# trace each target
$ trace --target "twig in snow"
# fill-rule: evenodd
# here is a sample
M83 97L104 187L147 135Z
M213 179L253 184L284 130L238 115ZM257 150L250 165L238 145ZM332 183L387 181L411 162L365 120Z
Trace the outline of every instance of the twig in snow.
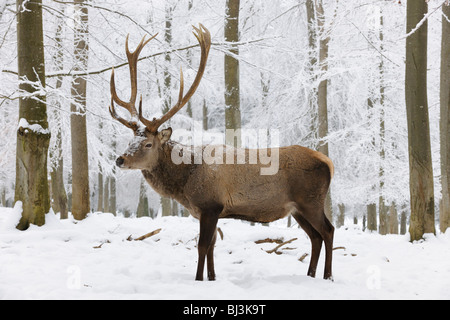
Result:
M277 238L279 239L275 239L267 238L265 239L254 241L256 244L269 243L274 243L281 244L283 243L283 239Z
M161 227L160 229L155 230L142 236L138 238L134 239L134 241L141 241L146 239L157 234L161 231Z
M108 240L105 241L100 244L100 245L92 247L95 249L99 249L104 245L102 244L108 243L112 243Z
M286 241L280 244L273 249L271 250L265 251L268 253L273 253L275 252L277 254L281 254L281 252L277 252L278 249L282 247L282 246L292 242L296 240L297 240L297 238L293 238L293 239Z
M298 260L301 262L303 262L303 261L309 254L308 253L304 253Z

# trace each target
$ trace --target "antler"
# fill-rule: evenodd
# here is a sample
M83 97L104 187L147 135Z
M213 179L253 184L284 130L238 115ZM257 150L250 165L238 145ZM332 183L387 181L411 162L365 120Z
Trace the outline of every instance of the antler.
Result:
M120 99L117 95L115 85L114 68L112 68L111 79L110 83L111 99L111 104L109 110L112 117L131 129L136 130L138 126L138 114L136 110L135 104L137 95L137 64L139 55L142 50L148 42L155 38L157 34L145 41L146 36L144 36L140 43L134 52L132 54L129 50L128 43L129 35L127 35L126 42L126 55L127 55L130 72L131 88L131 94L130 101L126 102ZM128 121L118 116L115 110L114 102L129 111L131 115L131 119L132 120Z
M201 48L201 57L199 69L193 83L185 96L183 96L184 86L184 82L182 69L180 69L180 88L178 101L168 112L158 119L155 118L151 121L143 117L142 112L142 96L141 99L139 109L139 119L147 128L152 133L156 133L160 126L171 118L188 102L195 92L200 83L201 80L204 73L211 44L211 36L209 30L199 23L199 28L193 27L197 33L193 32L199 43Z

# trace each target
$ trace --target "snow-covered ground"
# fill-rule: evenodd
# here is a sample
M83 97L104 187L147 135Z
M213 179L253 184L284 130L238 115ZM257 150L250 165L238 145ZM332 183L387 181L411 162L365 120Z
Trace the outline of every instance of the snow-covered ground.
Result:
M196 272L198 223L194 218L163 217L153 220L149 218L123 218L104 213L92 213L83 222L75 222L71 219L62 221L52 214L47 215L47 224L42 227L31 226L29 230L22 232L14 229L20 217L20 209L0 208L0 299L450 299L450 232L436 236L428 236L425 241L410 243L407 236L390 235L386 236L364 232L356 226L336 230L334 247L344 247L335 250L333 264L334 282L322 280L324 259L323 248L316 280L306 276L309 260L309 255L300 263L299 258L310 251L309 239L301 229L284 227L279 224L268 227L232 220L220 220L219 225L224 235L224 240L218 239L215 251L217 281L194 282ZM281 255L265 252L276 247L275 243L256 244L255 241L267 238L299 239L281 247ZM136 238L161 227L159 234L141 241L128 241L129 236Z

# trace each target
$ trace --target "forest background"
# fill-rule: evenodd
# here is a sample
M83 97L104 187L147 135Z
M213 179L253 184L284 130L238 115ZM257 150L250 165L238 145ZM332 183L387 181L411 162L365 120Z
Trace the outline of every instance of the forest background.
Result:
M428 11L413 30L407 34L407 1L375 0L344 1L318 0L231 1L181 0L159 1L18 1L22 7L9 0L1 0L0 5L0 151L0 202L5 206L13 206L16 184L16 138L19 120L19 99L45 97L50 135L48 168L51 204L55 212L73 211L72 187L74 179L80 172L73 164L86 164L89 195L88 209L130 216L185 215L185 210L172 200L158 197L144 182L140 172L119 171L115 167L115 159L126 147L132 133L111 118L109 111L111 66L116 68L116 86L121 97L129 95L129 77L124 47L125 39L129 33L130 48L134 48L144 35L160 34L144 51L138 66L138 86L144 102L144 111L148 118L160 116L170 106L179 84L179 69L182 65L187 83L193 82L200 54L190 25L204 24L211 32L213 42L207 68L201 84L191 102L171 120L170 125L178 130L220 133L230 128L278 130L281 145L297 144L319 150L329 155L336 167L328 203L330 215L337 226L344 225L346 217L382 233L406 232L411 209L407 109L405 99L406 42L427 23L427 82L430 147L434 191L435 223L439 222L440 212L450 204L440 201L448 195L448 184L441 173L449 167L442 159L448 157L448 151L441 146L448 136L448 118L443 117L442 92L448 92L448 82L443 88L443 65L448 67L448 51L441 50L449 35L442 28L449 20L448 7L443 0L427 1ZM26 11L28 5L42 8L45 80L33 81L17 77L18 42L16 19L19 11ZM71 151L78 134L87 136L85 161ZM73 129L73 115L85 119L86 131ZM228 67L238 70L238 82L227 79ZM74 84L86 81L85 92L74 93ZM31 96L18 85L32 84L35 91ZM232 21L237 21L234 37L227 33ZM232 14L232 4L238 7ZM63 208L65 196L68 208ZM77 47L82 42L89 45Z

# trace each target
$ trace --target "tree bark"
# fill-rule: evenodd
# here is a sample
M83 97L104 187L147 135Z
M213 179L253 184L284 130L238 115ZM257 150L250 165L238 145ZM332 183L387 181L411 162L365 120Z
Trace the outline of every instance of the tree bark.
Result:
M104 211L103 200L103 175L101 167L99 165L98 180L98 188L97 192L98 192L97 211L102 212Z
M339 228L343 227L345 223L345 205L341 203L339 205L338 203L339 215L336 222L336 227Z
M145 191L145 183L144 179L141 179L140 189L139 200L137 209L136 213L136 217L140 217L149 216L149 207L148 198Z
M171 75L168 69L171 63L171 58L170 54L166 54L165 59L166 65L164 71L164 90L165 94L164 104L162 112L165 114L170 110L171 106ZM165 29L164 38L166 43L169 48L172 41L172 8L170 4L166 3L166 12Z
M317 23L320 35L319 50L319 64L322 77L328 70L328 52L329 48L328 44L331 37L325 35L325 20L324 11L322 3L322 0L318 0L316 8L317 14ZM328 134L328 112L327 97L328 79L324 78L319 84L318 93L318 131L319 139L325 138ZM329 220L332 221L332 211L331 190L328 191L325 202L325 213ZM317 150L329 157L328 143L322 142Z
M28 228L30 224L41 226L45 223L45 214L49 212L50 204L47 171L47 156L50 139L48 127L45 97L39 95L32 98L21 97L19 101L19 119L25 119L29 125L38 125L41 129L30 129L23 121L24 127L20 126L17 132L15 202L21 201L23 205L22 217L17 227L20 231ZM42 4L41 0L30 2L22 0L17 0L16 4L17 14L17 34L18 68L19 79L38 82L45 88L45 73L42 16ZM38 91L29 84L20 83L19 87L24 93L32 94Z
M394 204L393 202L389 209L389 233L392 234L397 234L399 233L398 214L396 206L395 202Z
M410 221L410 230L411 241L422 239L424 233L435 233L434 216L434 200L433 177L431 153L429 124L427 94L427 19L423 24L406 39L406 66L405 89L408 129L410 185L411 216ZM426 1L407 1L407 34L414 29L428 11L428 5Z
M88 160L86 113L86 92L87 82L85 77L78 77L73 80L71 92L76 104L71 104L71 127L72 149L72 214L76 220L81 220L85 218L90 209L89 173ZM88 7L84 5L85 0L74 0L75 6L75 21L74 42L75 48L74 52L75 58L75 63L74 70L77 71L87 70L88 62L88 40L89 36L88 29Z
M56 129L56 137L55 146L50 155L53 160L54 165L51 174L51 178L52 200L53 198L52 206L55 213L60 212L60 219L67 219L68 215L67 194L65 190L63 175L63 169L64 167L62 151L62 130L60 124ZM54 58L55 68L58 71L63 70L63 49L62 44L63 20L59 18L55 39L55 45L57 50ZM55 118L61 121L60 110L62 106L58 99L55 103L54 114ZM56 82L56 89L61 88L63 81L63 77L58 75ZM64 9L62 9L63 13Z
M109 210L115 217L117 214L117 210L116 183L116 178L113 176L109 177L109 179L110 184L109 185L110 189L109 206Z
M103 206L104 212L110 212L110 206L109 208L110 203L109 200L110 194L109 189L110 183L109 181L110 177L108 176L106 176L104 180L103 199Z
M441 55L440 95L440 131L441 163L442 200L440 208L440 231L445 232L450 226L450 24L448 20L450 17L450 4L446 5L444 4L442 8L443 12L442 21Z
M407 216L405 207L403 206L401 210L400 225L400 234L402 235L406 234L407 226L406 224Z
M172 215L172 211L171 200L169 197L161 197L162 217L163 216L170 216Z
M226 54L224 60L225 84L225 129L230 129L235 130L233 135L226 135L226 144L236 147L241 147L241 139L240 134L236 130L241 129L240 95L240 84L239 61L232 56ZM228 42L232 47L232 43L239 42L239 14L240 0L226 0L226 6L225 31L224 29L225 41ZM238 47L234 46L229 50L232 55L239 55L239 51Z
M384 145L385 135L385 120L384 105L385 95L383 62L383 58L381 55L380 59L379 70L379 103L381 108L380 121L380 139L379 154L380 158L379 177L379 217L380 221L379 226L379 233L385 236L388 232L388 208L386 205L384 197L384 171L385 149ZM380 13L380 28L379 32L380 46L380 52L383 52L383 41L384 37L383 30L384 23L382 10Z
M314 0L306 0L306 10L308 27L309 63L310 82L313 83L317 80L317 24L316 11L315 7ZM311 142L310 141L311 148L316 149L317 147L318 120L317 117L318 110L317 109L317 103L318 93L316 87L312 87L311 91L308 96L308 101L310 110L311 118L310 138Z
M367 229L371 231L377 231L377 208L376 204L368 204L367 207Z
M388 211L389 209L385 204L383 196L380 195L379 200L379 233L380 235L384 235L388 234L389 228L389 218Z
M189 117L192 118L193 118L192 102L190 98L186 107L186 111ZM186 54L187 54L187 58L189 65L192 65L192 51L193 50L189 49ZM189 14L193 6L193 0L189 0L188 3L188 14Z
M203 101L203 106L202 110L203 116L202 118L203 122L202 121L203 126L203 130L207 131L208 129L208 110L206 100L205 98Z

